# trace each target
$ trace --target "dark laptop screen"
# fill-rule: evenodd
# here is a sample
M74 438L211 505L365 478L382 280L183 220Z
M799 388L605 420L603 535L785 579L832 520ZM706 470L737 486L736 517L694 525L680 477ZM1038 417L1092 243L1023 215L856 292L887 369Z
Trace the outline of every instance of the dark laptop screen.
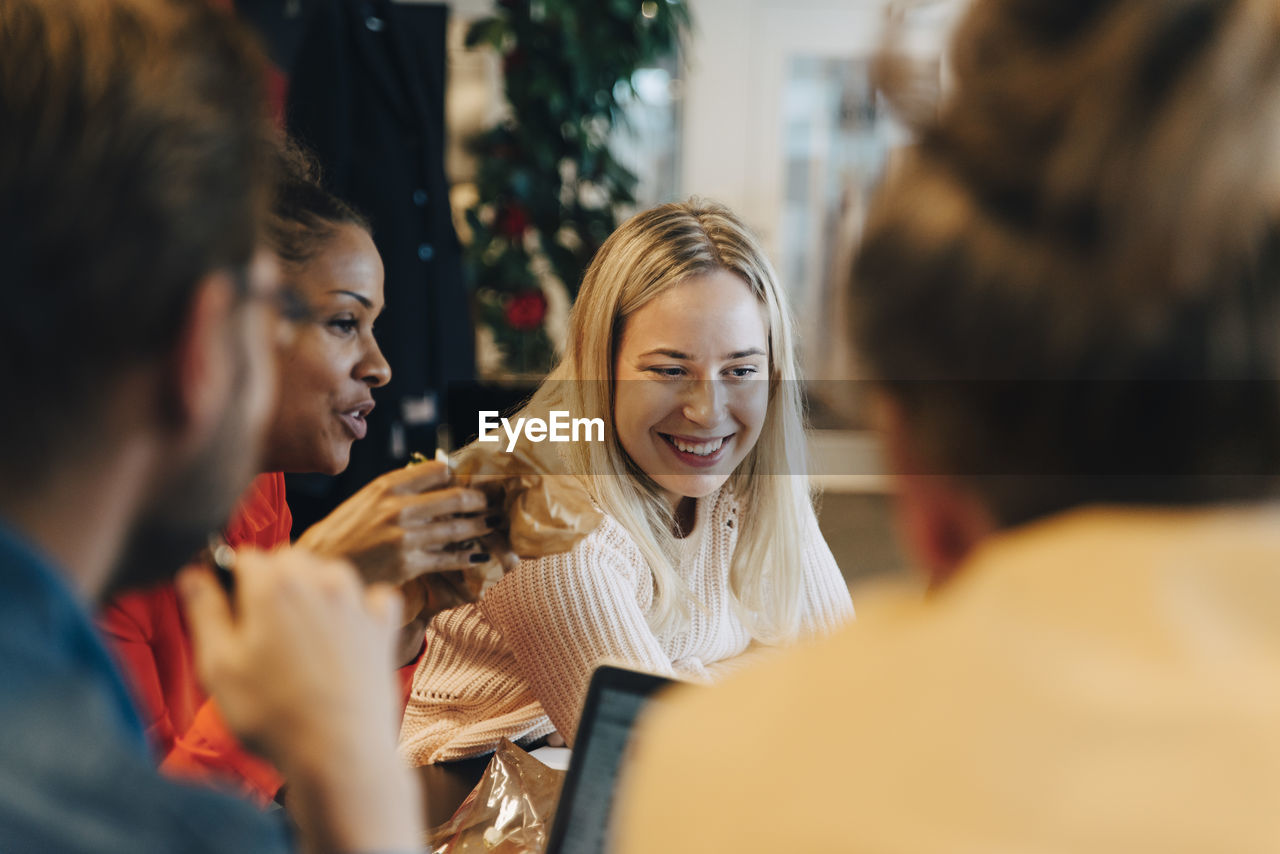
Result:
M599 854L605 850L613 799L621 765L637 718L653 693L669 682L663 678L612 668L601 668L593 677L570 766L563 788L548 847L548 854Z

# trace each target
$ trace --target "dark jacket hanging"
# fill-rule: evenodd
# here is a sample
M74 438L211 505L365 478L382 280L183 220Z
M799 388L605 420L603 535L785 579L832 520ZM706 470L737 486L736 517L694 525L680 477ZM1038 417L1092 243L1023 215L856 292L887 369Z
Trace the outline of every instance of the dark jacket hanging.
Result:
M318 154L328 187L368 217L386 268L386 311L377 324L377 338L393 370L392 383L375 393L378 404L370 419L368 438L355 444L349 469L335 483L290 479L290 501L300 528L384 470L403 464L409 451L431 454L449 383L474 379L474 334L462 276L460 247L452 223L444 165L444 109L447 7L439 4L395 4L382 0L319 0L313 11L293 69L287 107L288 130Z

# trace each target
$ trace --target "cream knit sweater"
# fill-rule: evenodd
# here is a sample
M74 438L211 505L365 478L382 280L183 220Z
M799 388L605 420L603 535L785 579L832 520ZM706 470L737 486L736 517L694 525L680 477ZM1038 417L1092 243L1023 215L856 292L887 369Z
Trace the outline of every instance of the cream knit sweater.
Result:
M695 529L680 543L677 570L704 609L694 611L687 627L667 635L656 635L645 620L653 601L652 578L632 537L609 516L569 553L522 563L477 603L439 613L427 628L425 653L416 671L401 731L401 748L415 765L460 759L494 750L501 738L530 742L557 730L572 742L591 673L603 660L684 680L708 681L731 659L744 653L753 639L735 612L727 580L738 531L738 506L726 489L697 502ZM805 630L825 634L853 616L848 589L810 511L804 562Z

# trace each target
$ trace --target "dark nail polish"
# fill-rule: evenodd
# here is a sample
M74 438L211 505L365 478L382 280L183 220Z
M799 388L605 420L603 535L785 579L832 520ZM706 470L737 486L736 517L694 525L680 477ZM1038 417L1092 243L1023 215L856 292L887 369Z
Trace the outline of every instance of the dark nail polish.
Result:
M488 562L491 556L487 553L480 552L482 553L472 553L469 557L469 561L476 564Z

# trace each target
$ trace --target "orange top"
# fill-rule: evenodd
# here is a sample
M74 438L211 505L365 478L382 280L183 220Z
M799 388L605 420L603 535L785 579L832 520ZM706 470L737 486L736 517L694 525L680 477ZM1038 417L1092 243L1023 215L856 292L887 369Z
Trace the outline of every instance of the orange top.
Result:
M217 709L198 683L191 643L173 583L166 583L145 591L123 595L106 604L97 621L132 687L148 737L161 760L161 771L183 779L211 781L229 787L263 806L273 801L284 780L271 764L247 751L225 725ZM283 473L259 474L242 499L224 534L231 547L254 547L267 550L289 543L292 518L286 501ZM403 708L418 659L401 667L398 680Z
M133 690L147 734L161 760L162 771L186 779L217 781L229 785L262 805L270 803L284 781L273 766L245 750L224 724L214 704L198 685L191 643L173 583L166 583L145 591L123 595L109 602L97 619ZM283 473L258 475L240 503L225 532L226 541L234 547L251 546L268 550L289 542L291 515L286 503Z

